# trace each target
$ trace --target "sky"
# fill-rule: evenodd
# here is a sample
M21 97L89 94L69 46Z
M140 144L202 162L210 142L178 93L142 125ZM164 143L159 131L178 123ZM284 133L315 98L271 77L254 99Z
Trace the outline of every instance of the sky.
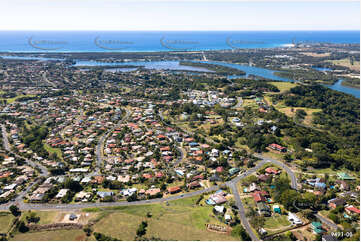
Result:
M359 1L270 1L261 1L193 0L173 0L167 1L139 0L28 0L0 0L0 30L159 30L163 31L168 30L202 30L206 31L215 30L360 30L360 5Z

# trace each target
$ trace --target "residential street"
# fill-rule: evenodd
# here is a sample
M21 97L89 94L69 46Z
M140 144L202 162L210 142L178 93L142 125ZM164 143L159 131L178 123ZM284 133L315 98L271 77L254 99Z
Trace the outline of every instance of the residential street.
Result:
M34 182L23 191L19 195L14 202L10 202L6 204L0 205L0 210L7 210L9 206L15 203L21 210L45 210L49 209L60 210L65 210L80 209L94 207L124 206L135 205L141 205L155 203L160 203L195 196L212 191L218 190L220 186L213 186L209 188L196 191L184 194L172 196L171 197L137 201L131 202L124 201L120 202L87 203L71 204L36 204L24 203L23 198L32 187L38 183ZM255 154L255 156L261 159L255 167L251 168L229 181L225 183L231 190L234 196L236 205L238 208L240 219L245 229L250 236L252 240L259 240L248 221L237 187L237 183L241 180L255 172L268 162L283 168L287 173L291 180L291 187L297 190L297 180L295 175L291 169L281 162L274 159L264 157L259 154ZM104 134L100 139L96 149L97 163L97 169L94 174L98 173L103 162L103 152L102 152L106 138L110 134L113 129ZM49 173L45 167L38 165L28 159L27 161L33 167L38 166L41 170L41 175L46 177ZM2 124L2 129L4 144L9 148L5 127ZM176 165L183 160L185 154L183 153L182 149L177 147L181 154L176 161ZM321 217L320 220L333 227L338 226ZM122 119L122 121L128 118L130 114L128 110L126 114Z
M101 168L103 163L103 153L104 143L106 139L114 130L114 128L104 133L100 138L98 143L96 147L96 168L95 172L94 172L89 175L95 175L99 174ZM125 115L119 122L120 123L127 119L130 115L130 111L128 110L126 110L126 114Z
M316 217L323 223L328 224L326 225L335 230L339 230L340 228L332 221L324 217L319 214L315 214L315 218Z

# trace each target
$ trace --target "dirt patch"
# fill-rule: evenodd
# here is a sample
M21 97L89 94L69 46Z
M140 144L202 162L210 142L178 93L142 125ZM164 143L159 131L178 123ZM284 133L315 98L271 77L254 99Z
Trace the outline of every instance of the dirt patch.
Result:
M86 237L85 233L84 235L80 235L76 237L75 238L76 241L85 241Z
M226 226L222 226L214 224L206 224L206 227L208 231L219 233L226 234L231 234L229 233L233 230L230 227Z
M323 53L307 52L302 52L303 55L315 57L326 57L330 55L330 53Z
M89 213L81 213L77 212L75 213L70 213L62 214L60 217L60 223L78 223L84 225L88 223L91 217ZM74 215L77 217L74 219L70 219L71 214L72 215Z
M83 225L76 223L55 223L53 224L40 225L34 224L30 224L28 225L29 229L34 231L49 230L60 230L67 229L65 230L74 229L82 229Z

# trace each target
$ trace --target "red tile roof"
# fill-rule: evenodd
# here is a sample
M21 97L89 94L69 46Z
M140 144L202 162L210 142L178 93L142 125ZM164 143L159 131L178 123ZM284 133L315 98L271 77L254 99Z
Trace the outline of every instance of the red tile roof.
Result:
M350 207L346 207L345 209L351 212L355 213L360 214L360 210L353 206L348 206Z
M174 193L182 191L181 190L179 186L174 186L176 187L172 187L168 188L168 192L170 193Z
M264 202L266 201L265 197L260 194L262 193L257 192L259 193L255 192L257 193L253 193L252 195L254 199L255 202Z

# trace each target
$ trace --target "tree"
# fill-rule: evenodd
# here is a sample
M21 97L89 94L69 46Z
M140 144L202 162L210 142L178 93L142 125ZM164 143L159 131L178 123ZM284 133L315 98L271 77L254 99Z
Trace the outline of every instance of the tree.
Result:
M242 225L238 225L233 228L231 234L232 232L232 236L239 238L243 241L250 241L251 239L247 232L245 230Z
M89 238L89 236L90 236L93 231L91 227L87 226L85 226L83 230Z
M21 212L17 206L15 205L11 205L9 208L9 209L13 216L18 217L16 216L20 216Z
M136 193L133 193L133 194L127 197L127 201L130 202L138 200L137 199L137 197Z
M136 232L137 236L140 237L146 234L146 229L147 225L148 225L146 221L142 221L138 228Z
M19 232L24 233L29 231L29 228L25 225L24 221L21 221L18 226L20 226L18 228Z
M291 155L287 153L288 154L283 155L285 156L283 157L286 162L291 162L292 160L292 159Z
M79 192L83 189L80 183L69 178L67 178L64 183L64 188L70 189L71 191L75 192Z
M40 221L40 217L35 215L37 214L34 212L30 212L30 214L26 216L26 219L28 223L36 223Z

